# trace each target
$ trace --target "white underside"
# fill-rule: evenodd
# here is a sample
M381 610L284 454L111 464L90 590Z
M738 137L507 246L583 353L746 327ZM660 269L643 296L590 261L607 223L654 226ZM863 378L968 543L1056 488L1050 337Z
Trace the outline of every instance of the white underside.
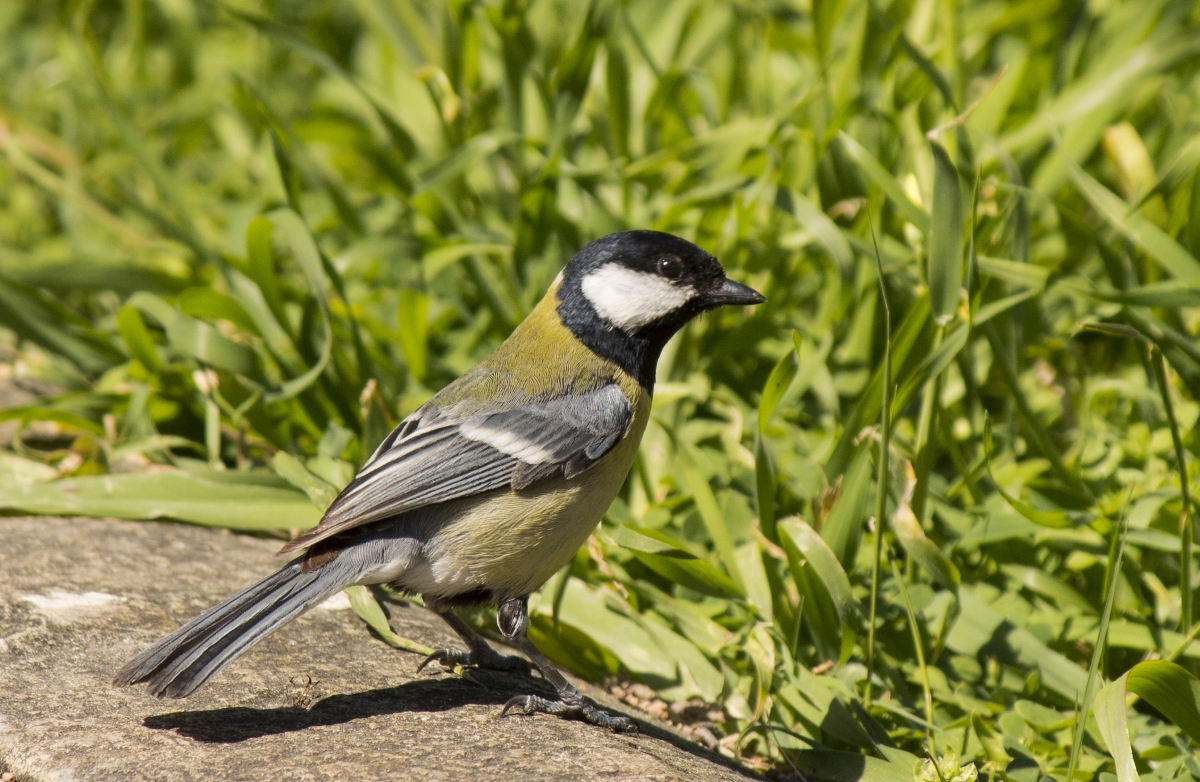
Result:
M630 269L617 263L609 263L589 273L582 279L581 290L601 318L626 332L632 332L682 307L696 295L695 289L685 285L677 285L657 275Z

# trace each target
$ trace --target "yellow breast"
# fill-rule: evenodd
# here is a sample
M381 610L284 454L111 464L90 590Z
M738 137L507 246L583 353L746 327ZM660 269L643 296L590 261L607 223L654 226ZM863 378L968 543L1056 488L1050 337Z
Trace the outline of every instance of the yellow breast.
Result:
M621 487L631 467L647 423L651 406L649 395L634 383L634 416L624 438L594 466L570 479L553 478L522 491L500 490L437 507L436 518L427 520L438 529L425 546L421 560L405 572L400 584L406 589L437 597L448 598L478 590L488 590L500 601L532 593L568 562L593 531Z

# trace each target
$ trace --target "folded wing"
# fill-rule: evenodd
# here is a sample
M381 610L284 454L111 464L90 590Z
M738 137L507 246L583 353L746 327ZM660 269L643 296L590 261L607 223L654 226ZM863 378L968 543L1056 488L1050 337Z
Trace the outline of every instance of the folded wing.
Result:
M500 412L460 417L451 412L424 407L399 425L331 505L319 526L286 545L280 553L302 549L343 531L421 507L475 495L508 486L516 492L555 475L574 477L595 463L624 436L633 414L632 404L618 386L610 384L586 393L569 395Z

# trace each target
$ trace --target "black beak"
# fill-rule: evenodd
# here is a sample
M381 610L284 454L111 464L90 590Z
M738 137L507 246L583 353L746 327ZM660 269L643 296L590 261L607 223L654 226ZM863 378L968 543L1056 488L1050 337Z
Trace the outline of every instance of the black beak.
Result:
M757 291L747 286L726 278L715 288L703 295L703 299L706 307L716 307L728 305L753 305L763 303L767 300Z

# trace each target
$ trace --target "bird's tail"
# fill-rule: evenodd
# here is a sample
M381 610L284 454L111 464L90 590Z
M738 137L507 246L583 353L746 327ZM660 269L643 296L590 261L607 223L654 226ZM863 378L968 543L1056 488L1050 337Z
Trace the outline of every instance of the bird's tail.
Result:
M156 642L128 661L115 677L114 685L123 686L146 682L151 693L158 697L181 698L192 694L235 658L294 618L349 585L343 569L327 567L313 572L302 572L299 561L294 561L271 575L239 592Z

